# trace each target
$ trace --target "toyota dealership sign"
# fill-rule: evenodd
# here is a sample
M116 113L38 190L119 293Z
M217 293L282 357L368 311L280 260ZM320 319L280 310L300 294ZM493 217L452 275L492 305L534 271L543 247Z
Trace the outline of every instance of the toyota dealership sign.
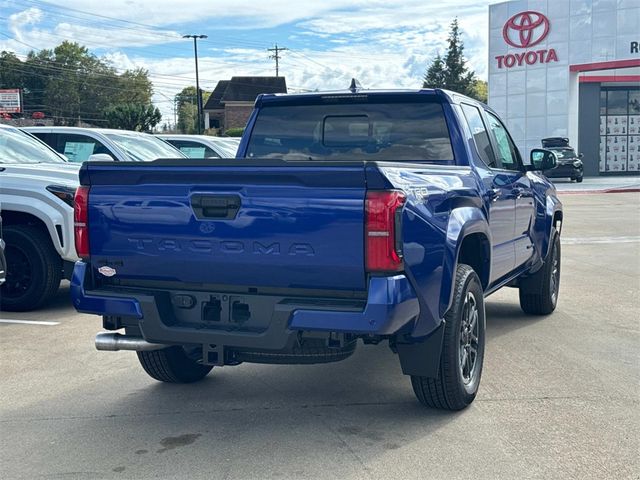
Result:
M532 65L538 63L558 62L558 58L555 49L534 48L544 41L548 34L550 29L550 23L548 18L541 13L534 11L526 11L515 14L506 21L503 27L502 34L504 40L507 45L524 51L495 56L498 68L510 68L515 66Z

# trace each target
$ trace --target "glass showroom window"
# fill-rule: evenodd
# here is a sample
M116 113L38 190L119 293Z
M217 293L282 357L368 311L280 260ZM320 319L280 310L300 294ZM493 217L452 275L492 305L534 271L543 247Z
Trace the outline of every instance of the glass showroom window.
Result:
M602 89L600 97L600 157L599 168L600 172L615 172L640 171L640 88L634 87L612 87Z

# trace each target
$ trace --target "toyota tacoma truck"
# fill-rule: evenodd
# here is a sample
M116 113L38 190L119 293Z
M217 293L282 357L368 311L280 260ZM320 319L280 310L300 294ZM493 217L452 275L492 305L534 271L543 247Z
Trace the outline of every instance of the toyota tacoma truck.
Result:
M102 316L104 330L95 337L98 350L135 350L142 367L152 378L166 382L194 382L206 376L212 368L244 362L302 364L339 361L351 356L358 345L385 342L396 353L419 401L430 407L458 410L470 404L478 392L485 347L485 297L505 286L518 288L521 308L529 314L548 315L556 308L560 276L560 235L563 213L553 185L538 172L555 166L555 153L535 148L525 163L500 118L486 106L463 96L442 90L372 91L353 88L340 92L258 96L236 159L163 159L147 163L88 162L83 165L75 201L75 239L79 258L72 281L72 298L78 311Z

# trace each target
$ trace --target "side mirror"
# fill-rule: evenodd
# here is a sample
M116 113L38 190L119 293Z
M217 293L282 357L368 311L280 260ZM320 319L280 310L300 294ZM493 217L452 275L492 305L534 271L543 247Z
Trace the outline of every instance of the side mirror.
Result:
M93 162L94 161L114 161L113 157L111 155L102 153L97 153L99 154L93 154L88 157L87 161Z
M579 153L578 156L578 158L582 159L584 156L584 154L583 153Z
M557 166L557 159L556 155L553 151L545 149L533 149L530 154L531 164L530 170L536 171L540 171L549 170Z

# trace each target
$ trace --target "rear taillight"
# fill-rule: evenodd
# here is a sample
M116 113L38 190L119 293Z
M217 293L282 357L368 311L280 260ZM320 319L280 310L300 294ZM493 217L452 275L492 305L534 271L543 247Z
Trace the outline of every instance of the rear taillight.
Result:
M399 191L392 190L388 191L368 191L365 204L366 216L365 234L366 252L366 270L373 273L396 272L403 269L403 263L400 234L401 227L402 209L406 199L405 194Z
M89 236L88 213L89 186L81 186L76 189L74 200L74 222L75 246L78 257L86 260L89 256Z

